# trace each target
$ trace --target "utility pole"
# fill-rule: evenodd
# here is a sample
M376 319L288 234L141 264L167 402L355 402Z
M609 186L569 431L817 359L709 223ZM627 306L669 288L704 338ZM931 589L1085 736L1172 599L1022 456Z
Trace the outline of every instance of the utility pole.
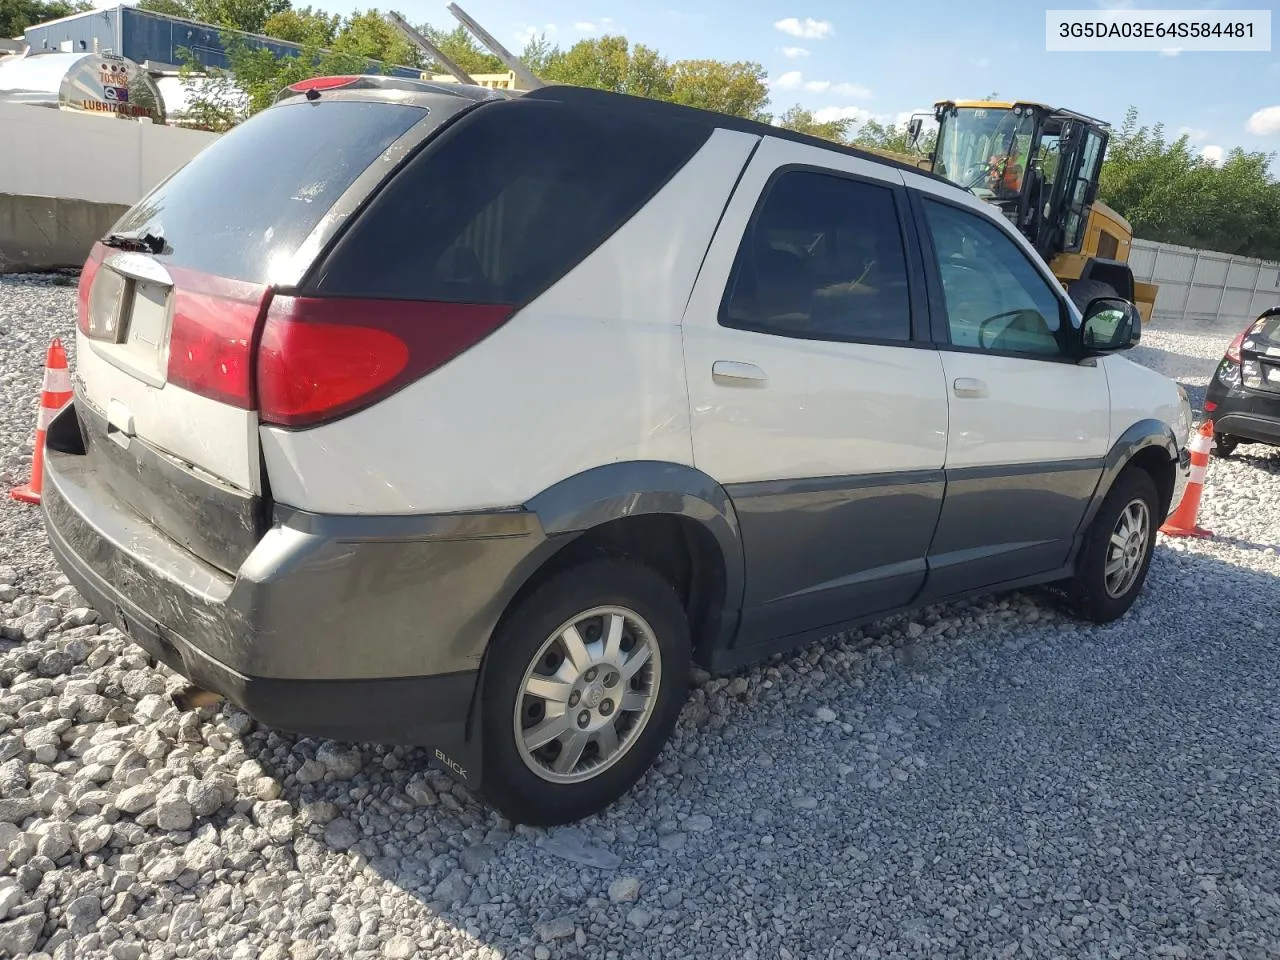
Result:
M400 31L410 43L416 46L432 60L462 84L475 85L474 79L464 70L417 30L413 27L397 12L390 11L385 14L385 19Z

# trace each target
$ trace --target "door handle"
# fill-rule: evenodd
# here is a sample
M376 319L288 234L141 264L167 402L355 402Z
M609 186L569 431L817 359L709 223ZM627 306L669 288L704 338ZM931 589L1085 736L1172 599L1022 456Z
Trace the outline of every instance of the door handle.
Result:
M983 398L988 396L988 389L985 383L977 379L971 378L957 378L952 385L956 396L966 398Z
M715 382L727 385L743 386L753 384L764 384L767 378L763 370L754 364L744 362L719 360L713 363L712 370L712 375Z

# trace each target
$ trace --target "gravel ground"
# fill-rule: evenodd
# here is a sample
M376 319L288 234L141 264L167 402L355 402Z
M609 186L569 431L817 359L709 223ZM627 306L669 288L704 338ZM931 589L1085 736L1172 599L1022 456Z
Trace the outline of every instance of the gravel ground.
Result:
M1274 957L1280 954L1280 675L1280 588L1280 452L1243 447L1241 457L1212 464L1201 521L1219 535L1211 542L1160 541L1146 593L1125 620L1099 630L1063 616L1051 595L1034 591L934 609L877 624L693 690L673 743L633 795L581 826L550 831L512 828L425 766L422 752L320 742L267 732L233 709L178 715L163 694L180 683L98 623L53 567L34 508L0 501L0 956L74 958L552 958L732 957L736 960L844 957ZM33 277L0 280L0 468L6 484L26 478L41 365L49 337L73 330L74 289ZM1151 333L1134 357L1179 378L1197 402L1229 334Z

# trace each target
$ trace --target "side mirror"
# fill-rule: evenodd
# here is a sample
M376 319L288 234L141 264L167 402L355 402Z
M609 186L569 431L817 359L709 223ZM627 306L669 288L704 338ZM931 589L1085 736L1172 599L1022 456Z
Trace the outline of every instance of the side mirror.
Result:
M1142 319L1139 310L1132 302L1116 297L1100 297L1089 302L1084 312L1081 330L1082 346L1087 354L1112 352L1131 348L1139 343L1141 336Z
M907 132L910 145L914 147L918 143L922 128L923 122L919 117L915 117L910 120Z

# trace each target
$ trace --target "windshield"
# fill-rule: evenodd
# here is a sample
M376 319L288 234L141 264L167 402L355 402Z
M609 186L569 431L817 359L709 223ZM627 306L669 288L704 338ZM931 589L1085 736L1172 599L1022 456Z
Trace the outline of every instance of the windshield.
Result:
M1007 108L968 108L959 108L943 117L938 134L935 172L985 198L1012 199L1019 194L1035 127L1034 115L1028 111L1019 116Z

